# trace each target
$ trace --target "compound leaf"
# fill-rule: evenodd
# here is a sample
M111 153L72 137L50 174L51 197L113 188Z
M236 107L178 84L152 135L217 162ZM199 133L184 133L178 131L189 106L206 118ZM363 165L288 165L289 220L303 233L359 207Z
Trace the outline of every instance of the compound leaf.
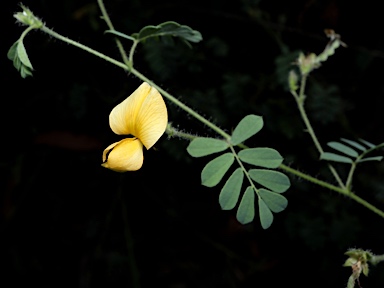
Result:
M244 162L250 164L262 167L269 168L276 168L282 163L283 159L279 152L271 148L249 148L251 149L247 149L241 150L238 154L239 158Z
M259 116L251 114L244 117L235 128L231 138L231 141L233 145L237 145L241 143L249 138L254 135L262 129L263 125L263 118Z
M284 174L280 172L271 170L259 169L250 169L249 172L250 177L256 182L271 190L275 192L282 193L286 191L290 186L290 181L288 177Z
M232 153L226 153L210 161L203 169L201 175L202 185L209 187L212 187L218 184L233 163L234 161L234 157Z
M229 210L233 209L236 205L239 197L243 181L244 175L244 174L241 168L237 168L228 179L223 187L219 196L219 201L220 205L223 210Z
M238 208L236 217L238 221L242 224L246 224L252 222L254 218L255 213L254 200L254 192L252 187L248 187L243 195L242 199Z
M195 157L200 157L223 151L227 149L229 144L222 140L211 138L201 137L197 137L191 141L187 148L188 153L192 156Z

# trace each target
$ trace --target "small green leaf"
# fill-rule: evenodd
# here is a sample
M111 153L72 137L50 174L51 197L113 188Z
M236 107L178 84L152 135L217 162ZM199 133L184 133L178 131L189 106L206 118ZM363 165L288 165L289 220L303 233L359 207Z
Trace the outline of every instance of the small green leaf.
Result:
M368 150L365 147L354 141L343 138L341 138L341 140L350 145L364 152L364 151Z
M178 24L178 23L172 21L168 21L163 23L156 26L147 26L141 29L139 33L135 33L131 35L131 36L139 41L143 41L151 37L170 36L174 37L178 37L186 41L192 42L196 43L202 40L201 32L194 30L187 26Z
M267 168L276 168L282 163L283 159L279 152L271 148L250 148L252 149L247 149L241 150L238 154L239 158L244 162L250 164Z
M377 146L377 145L374 144L362 139L359 139L360 143L361 142L370 148L373 148Z
M358 153L356 151L349 147L341 143L337 142L328 142L327 145L332 148L351 157L355 157L354 158L358 157Z
M361 159L357 161L359 163L371 161L381 161L383 158L383 156L375 156L373 157L369 157Z
M258 190L258 192L260 196L264 201L267 206L268 206L270 210L276 213L283 211L287 206L288 204L288 200L282 195L262 188Z
M209 187L212 187L218 184L224 175L228 170L233 163L234 161L234 157L232 153L226 153L210 161L203 169L201 175L202 185Z
M228 143L222 140L211 138L200 137L193 139L190 143L187 148L188 153L192 156L195 157L200 157L208 155L226 150L229 146Z
M32 64L31 63L29 59L25 48L22 40L19 40L18 42L17 49L17 53L18 57L22 63L23 64L28 68L32 70L33 70Z
M273 221L273 215L271 211L263 200L263 199L259 197L258 199L259 209L259 213L261 225L263 229L266 229L270 227Z
M246 224L252 222L254 218L255 213L254 204L254 192L252 187L248 187L243 195L243 196L238 208L236 217L238 221L242 224Z
M250 169L249 172L250 177L256 182L271 190L275 192L282 193L286 191L290 186L290 181L288 177L284 174L283 173L271 170L259 169Z
M343 156L333 153L327 152L325 152L321 154L320 158L321 160L325 160L337 162L344 163L353 163L352 159L351 159L347 157Z
M22 65L22 64L18 56L17 49L19 40L18 40L11 46L7 54L8 59L12 61L15 68L19 71Z
M259 116L251 114L244 117L239 123L236 127L232 135L231 140L231 141L233 145L237 145L241 143L249 138L254 135L262 129L263 125L263 118Z
M22 65L20 69L20 73L22 77L22 78L26 78L28 76L32 76L32 74L31 70L27 67L23 65Z
M242 185L244 176L244 174L241 168L237 168L229 178L223 187L219 196L219 201L220 205L223 210L229 210L233 209L236 205L238 200Z
M19 40L14 43L9 50L7 54L8 59L9 59L14 62L13 63L14 67L18 70L23 78L27 77L32 75L32 71L33 69L25 50L22 40L19 39ZM30 65L30 67L26 66L25 62L26 63Z
M17 51L18 41L16 41L10 48L8 51L7 56L9 60L14 61L14 60L17 55Z

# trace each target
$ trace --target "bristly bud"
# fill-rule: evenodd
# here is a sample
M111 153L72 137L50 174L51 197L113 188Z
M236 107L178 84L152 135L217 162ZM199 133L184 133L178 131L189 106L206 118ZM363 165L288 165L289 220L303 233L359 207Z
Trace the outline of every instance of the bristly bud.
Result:
M306 75L307 75L313 70L319 67L321 65L320 64L317 60L316 54L312 53L306 56L302 53L300 53L297 63L299 67L300 71L303 76Z
M288 78L288 82L290 91L295 91L299 88L298 83L299 78L297 74L294 70L290 70Z
M43 26L43 22L32 13L26 6L22 5L21 4L21 8L24 10L22 12L18 12L13 15L18 21L19 22L25 25L30 26L31 26L37 29L42 27Z
M345 43L341 41L341 38L339 34L335 33L335 31L331 29L325 29L325 33L328 38L330 38L330 40L322 53L318 55L317 60L319 62L323 62L327 60L328 58L334 54L336 49L341 46L346 47L348 46Z

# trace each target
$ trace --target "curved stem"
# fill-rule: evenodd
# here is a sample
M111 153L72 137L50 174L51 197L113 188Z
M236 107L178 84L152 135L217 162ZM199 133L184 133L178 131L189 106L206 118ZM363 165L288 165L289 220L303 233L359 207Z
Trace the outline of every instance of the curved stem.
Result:
M299 171L289 167L283 164L282 164L277 168L279 168L306 180L323 187L332 190L341 194L349 197L370 210L375 213L384 218L384 212L358 196L349 190L347 189L338 187L331 184L315 178Z
M230 140L230 135L220 128L193 110L157 85L138 71L132 67L132 69L127 65L86 46L61 35L43 25L40 29L44 32L62 41L77 47L109 62L125 70L130 72L142 80L147 82L158 90L163 96L200 121L223 137L227 140ZM344 185L339 185L343 188L338 187L305 174L299 171L282 164L279 167L279 168L321 186L337 192L349 197L384 218L384 212L369 203L356 195L347 189L346 189ZM300 99L296 93L292 93L298 101ZM246 148L246 146L240 143L239 147ZM186 136L180 134L180 137ZM336 170L334 175L337 175ZM308 122L310 126L309 120ZM305 116L305 109L304 114Z
M110 30L115 30L113 25L105 8L104 4L102 0L98 0L98 4L102 14L102 17L105 21ZM120 40L119 39L115 37L115 40L120 53L122 57L124 63L129 66L132 66L132 64L127 57L126 53Z
M25 37L31 30L36 29L37 29L36 27L32 26L28 26L22 33L20 37L20 38L22 41Z
M345 186L346 186L347 189L351 189L353 176L357 165L356 162L353 162L351 165L350 171L349 171Z
M311 176L292 168L283 164L281 164L278 168L283 170L289 173L297 176L315 184L334 191L349 197L352 193L351 191L339 187L331 184L327 182L323 181Z
M223 137L228 140L230 139L230 135L214 124L206 119L195 111L177 99L166 91L164 90L152 81L146 77L134 68L132 68L131 73L133 74L142 80L148 83L152 86L156 88L162 95L170 101L172 102L192 116L216 132Z
M129 62L133 68L133 55L137 45L138 45L139 42L136 40L135 39L131 47L129 55Z
M45 26L41 27L41 30L46 33L53 37L54 37L62 41L77 47L107 61L127 71L129 71L129 67L125 64L114 59L91 48L80 43L72 40L57 33L50 29Z
M307 131L310 135L315 146L320 154L320 155L324 153L324 151L316 135L310 122L304 107L305 97L305 93L304 93L306 85L307 75L303 75L302 78L301 82L299 95L298 95L293 91L291 92L296 100L299 111L302 118L306 127ZM330 164L328 164L328 166L332 174L341 188L345 189L346 187L334 167Z

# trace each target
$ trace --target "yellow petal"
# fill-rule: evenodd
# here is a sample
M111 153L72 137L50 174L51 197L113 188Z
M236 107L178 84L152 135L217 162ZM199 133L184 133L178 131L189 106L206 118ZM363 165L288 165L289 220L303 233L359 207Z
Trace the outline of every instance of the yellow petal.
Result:
M131 134L140 139L140 140L147 149L151 148L157 141L165 131L168 120L167 109L163 99L160 93L155 88L151 87L148 83L144 82L126 99L115 107L111 112L109 118L111 128L116 134L123 135Z
M134 171L140 169L143 163L143 146L139 139L135 138L127 138L115 143L110 145L104 150L103 155L103 162L102 166L109 169L119 172Z

